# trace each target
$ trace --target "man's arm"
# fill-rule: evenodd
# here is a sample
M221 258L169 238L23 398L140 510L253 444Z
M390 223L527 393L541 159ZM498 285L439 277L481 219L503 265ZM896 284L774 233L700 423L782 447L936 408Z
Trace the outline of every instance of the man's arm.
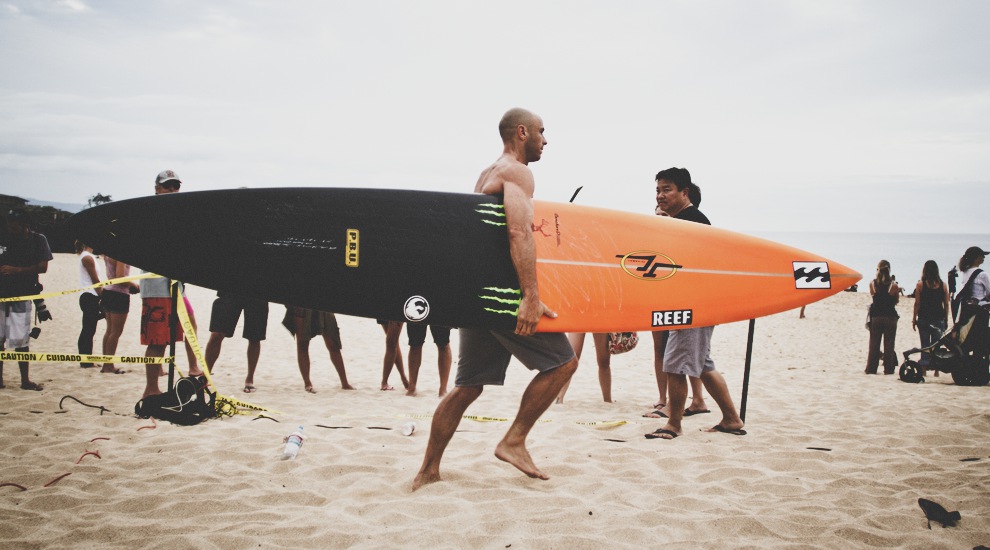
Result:
M48 266L48 261L45 260L33 265L25 266L10 266L8 265L0 266L0 273L7 275L30 273L42 274L47 272Z
M536 264L535 245L532 233L533 210L532 195L527 189L532 189L531 185L526 188L518 184L506 181L503 185L503 199L505 210L511 258L520 283L521 299L518 311L516 333L525 336L533 334L537 324L544 314L556 318L555 314L540 301L536 275Z

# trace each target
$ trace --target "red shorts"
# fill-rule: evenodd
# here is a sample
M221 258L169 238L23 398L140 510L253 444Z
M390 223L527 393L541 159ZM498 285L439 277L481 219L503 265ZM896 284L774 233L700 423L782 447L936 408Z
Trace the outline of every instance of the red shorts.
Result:
M170 338L169 318L172 311L171 298L144 298L142 302L141 328L140 332L142 345L166 346L173 342ZM177 324L175 334L175 342L183 342L183 333L181 325Z

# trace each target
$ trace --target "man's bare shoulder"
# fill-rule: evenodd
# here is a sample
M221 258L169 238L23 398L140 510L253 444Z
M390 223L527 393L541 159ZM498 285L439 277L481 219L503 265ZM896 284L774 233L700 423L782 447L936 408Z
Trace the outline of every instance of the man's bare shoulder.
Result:
M486 194L502 194L506 183L518 185L532 194L534 183L532 172L528 166L511 157L503 156L482 172L476 185L475 192Z

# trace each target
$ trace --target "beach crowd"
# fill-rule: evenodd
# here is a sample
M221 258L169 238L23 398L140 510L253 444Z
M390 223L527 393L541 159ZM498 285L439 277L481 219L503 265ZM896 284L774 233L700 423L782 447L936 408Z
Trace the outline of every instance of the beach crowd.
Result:
M440 401L433 419L423 463L413 483L413 489L440 480L439 460L468 408L488 385L502 385L512 357L536 373L521 399L518 413L494 453L529 477L548 479L526 450L526 437L534 424L553 402L563 403L571 377L578 367L586 334L535 333L540 318L556 316L551 305L542 303L536 283L531 221L534 178L527 164L540 160L546 141L542 119L530 111L512 108L500 120L499 131L504 147L496 162L483 170L473 191L503 197L511 255L522 290L515 330L459 329L459 352L453 388L447 388L453 361L450 327L380 319L384 344L380 390L392 392L391 373L397 371L406 395L415 396L428 331L437 350ZM80 324L77 349L82 358L92 358L102 320L101 356L116 357L118 343L129 322L132 297L140 295L140 340L147 358L163 358L169 346L184 343L190 378L215 369L225 339L233 337L243 315L242 337L248 341L243 393L257 392L256 375L263 340L268 337L269 303L252 297L219 292L212 305L202 364L175 324L177 300L171 280L155 276L132 277L132 267L77 240ZM980 268L988 253L979 247L969 247L943 281L938 264L926 261L910 294L896 282L889 262L881 260L868 288L872 298L868 313L869 349L864 372L894 374L898 366L896 339L899 318L895 306L903 296L915 299L911 324L922 350L931 349L955 324L972 322L967 350L986 361L988 336L986 306L990 298L990 276ZM737 408L710 354L715 327L693 327L651 333L657 398L644 417L658 420L659 426L645 438L668 441L684 435L683 417L711 413L704 394L708 393L722 416L708 431L739 436L747 434ZM17 209L6 212L5 232L0 240L0 295L4 315L0 335L5 351L29 352L31 339L37 337L37 324L51 318L43 298L41 279L53 257L45 236L32 230L30 219ZM334 313L286 306L282 323L293 340L303 391L316 393L310 374L310 342L321 336L343 390L355 389L348 381L339 326ZM700 209L701 189L685 168L667 168L652 177L656 186L655 214L694 223L712 224ZM610 358L621 335L592 334L603 402L612 402ZM162 393L160 378L166 374L162 363L146 363L142 399ZM173 170L164 170L155 177L154 194L179 193L183 182ZM116 361L85 360L78 367L113 375L126 374ZM43 387L30 379L30 362L17 360L23 390L40 391ZM199 324L191 303L184 299L183 307L195 333ZM924 375L932 364L932 353L921 351L919 362ZM5 381L3 367L15 361L0 361L0 388ZM403 328L408 341L404 355L401 344Z

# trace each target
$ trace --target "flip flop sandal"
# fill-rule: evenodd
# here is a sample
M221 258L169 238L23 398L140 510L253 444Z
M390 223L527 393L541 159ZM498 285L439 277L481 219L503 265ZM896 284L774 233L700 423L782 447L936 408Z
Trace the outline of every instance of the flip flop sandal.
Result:
M671 440L676 438L680 435L673 431L665 429L658 429L653 432L648 434L645 434L645 438L650 439L660 439ZM668 436L670 437L663 437Z

